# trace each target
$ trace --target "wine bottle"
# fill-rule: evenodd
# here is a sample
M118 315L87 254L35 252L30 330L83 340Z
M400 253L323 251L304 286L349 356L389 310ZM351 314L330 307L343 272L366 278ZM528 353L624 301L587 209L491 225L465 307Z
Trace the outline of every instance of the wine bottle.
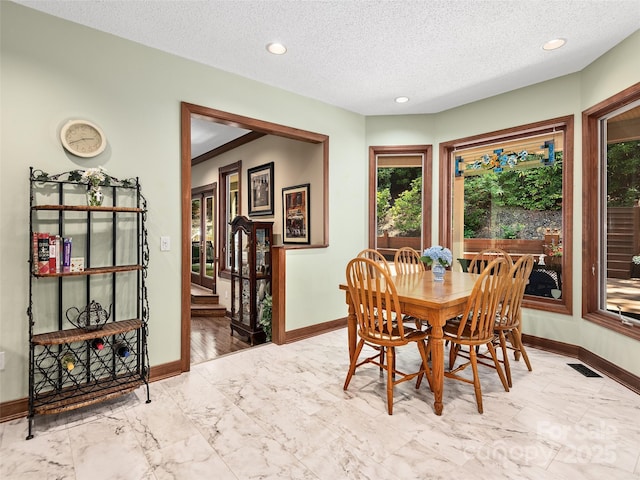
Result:
M61 359L61 363L63 367L64 368L69 372L71 372L75 367L76 358L75 357L72 352L65 352Z
M115 350L118 356L125 358L129 357L130 355L130 351L129 347L125 344L121 342L120 342L115 346Z
M103 350L104 348L104 342L102 338L95 338L92 342L91 344L94 349L99 350Z

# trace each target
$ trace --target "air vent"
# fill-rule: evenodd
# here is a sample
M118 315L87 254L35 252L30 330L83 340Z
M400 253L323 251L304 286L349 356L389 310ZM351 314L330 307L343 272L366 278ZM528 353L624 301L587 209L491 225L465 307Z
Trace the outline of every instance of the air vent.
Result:
M602 377L599 374L582 364L575 364L569 363L568 365L586 377Z

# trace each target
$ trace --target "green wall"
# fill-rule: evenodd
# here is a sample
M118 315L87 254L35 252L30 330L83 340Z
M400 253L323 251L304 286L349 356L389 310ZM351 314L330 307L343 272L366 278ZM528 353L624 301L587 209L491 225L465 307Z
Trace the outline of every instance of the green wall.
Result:
M180 359L180 101L184 101L330 136L329 248L297 250L287 252L286 329L290 330L346 316L345 296L336 287L344 278L344 265L367 241L367 211L368 145L434 144L434 198L437 202L438 142L572 113L576 121L575 234L574 317L526 311L526 333L580 345L640 376L640 355L637 343L580 320L581 183L580 150L580 111L640 80L638 58L629 54L640 50L640 36L638 32L582 72L437 114L393 117L366 117L161 52L5 1L0 3L1 30L0 83L1 118L0 145L0 350L6 353L6 369L0 372L0 403L28 396L28 326L25 312L28 302L28 167L33 166L52 173L102 165L115 177L139 176L149 205L148 225L151 253L148 281L150 308L150 359L153 366ZM69 118L86 118L99 124L108 136L108 150L97 159L81 161L64 153L57 136L60 128ZM159 236L171 236L172 251L160 253ZM433 218L434 240L437 236L437 218Z

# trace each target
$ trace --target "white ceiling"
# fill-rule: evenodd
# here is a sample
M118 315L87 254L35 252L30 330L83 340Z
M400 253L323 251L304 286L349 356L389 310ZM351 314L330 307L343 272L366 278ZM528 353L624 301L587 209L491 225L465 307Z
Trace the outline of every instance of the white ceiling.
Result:
M152 47L365 115L413 114L434 113L580 70L640 28L640 0L230 0L139 0L15 0L21 4ZM559 50L547 53L540 48L544 42L555 37L567 38L567 44ZM267 54L265 44L278 40L288 46L288 54L281 56ZM402 94L411 98L407 104L395 104L394 98Z

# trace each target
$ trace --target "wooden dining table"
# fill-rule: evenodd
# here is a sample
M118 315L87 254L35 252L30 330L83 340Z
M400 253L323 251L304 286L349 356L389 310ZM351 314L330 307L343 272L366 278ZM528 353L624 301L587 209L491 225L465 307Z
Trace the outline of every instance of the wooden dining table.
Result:
M431 326L430 338L432 347L431 351L432 371L433 379L432 384L434 396L434 410L437 415L441 415L443 410L444 354L443 327L448 320L464 313L465 306L479 275L462 272L452 271L446 271L443 283L434 281L431 270L423 272L392 276L394 281L403 314L426 320ZM348 333L349 355L350 359L355 353L357 341L357 321L354 307L346 284L340 284L339 288L346 291L346 302L348 306Z

